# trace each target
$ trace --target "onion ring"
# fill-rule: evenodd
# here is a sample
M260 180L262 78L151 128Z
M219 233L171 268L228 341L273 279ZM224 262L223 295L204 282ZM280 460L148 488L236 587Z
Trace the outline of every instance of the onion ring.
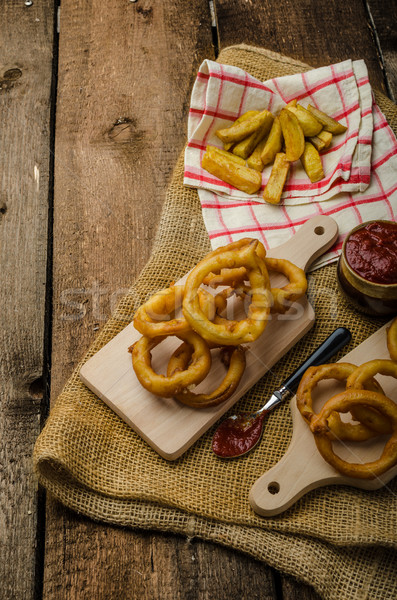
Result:
M397 362L397 316L392 322L390 326L387 330L387 346L389 351L390 357L393 361Z
M233 288L236 288L241 286L247 278L247 271L245 267L237 267L235 268L229 268L221 269L220 273L216 274L211 272L203 279L203 283L213 288L220 286L229 286Z
M264 260L268 270L278 272L284 274L290 282L281 288L271 288L273 300L270 312L283 314L290 308L290 304L300 299L307 292L307 279L304 270L298 267L288 260L265 257L262 251L258 253ZM210 273L204 278L203 282L211 287L216 287L224 285L229 285L237 290L235 291L241 294L250 295L250 287L244 283L247 279L247 271L242 267L237 268L222 269L219 274Z
M191 329L189 324L183 316L179 318L169 318L182 304L184 289L184 285L173 285L168 288L161 290L149 298L136 312L134 318L134 326L141 334L151 338L159 336L166 336L189 331ZM214 296L204 289L200 289L198 292L200 307L209 320L213 320L220 305L220 302L215 302Z
M371 378L378 374L389 376L397 379L397 364L395 361L384 359L375 359L362 364L351 374L347 380L346 386L347 388L362 389L365 387L365 383Z
M228 370L223 380L215 390L207 394L197 394L187 388L173 396L180 402L191 407L198 408L204 408L218 405L230 397L234 392L238 386L246 366L245 351L241 346L235 347L229 346L223 349L227 351ZM189 344L185 342L172 355L168 364L167 374L170 378L177 372L185 370L191 359L192 353L192 348Z
M377 374L389 375L397 379L397 363L390 360L376 359L360 365L348 378L346 384L346 389L364 389L368 381ZM354 416L362 422L379 433L390 433L390 423L381 416L378 412L368 408L358 406L355 410Z
M316 445L324 460L335 468L338 472L349 477L364 479L373 479L387 471L397 463L397 406L393 401L382 394L372 391L356 389L349 389L333 397L327 401L318 415L311 421L310 428L314 435ZM334 453L332 446L332 440L328 437L329 429L327 421L332 412L347 412L353 410L358 404L367 406L377 410L391 423L392 434L387 442L379 459L368 463L350 463L343 460Z
M237 346L243 343L251 342L258 338L265 329L270 312L270 285L266 267L264 261L258 257L257 250L259 242L253 239L249 244L241 245L237 248L235 243L213 252L198 263L188 276L185 285L185 292L182 307L185 318L193 329L208 341L223 346L228 345ZM197 293L204 278L211 272L219 273L222 268L232 268L246 266L252 292L251 301L246 318L239 321L229 321L225 319L220 322L211 322L200 308ZM235 246L231 251L229 246Z
M288 279L290 282L281 288L271 288L273 300L272 312L280 313L284 313L291 307L287 304L298 301L306 292L307 288L307 280L304 270L298 267L288 260L271 258L266 257L265 262L268 270L283 273Z
M244 282L248 281L248 275L247 268L243 266L237 267L229 267L221 268L218 273L210 272L203 278L203 283L208 286L214 288L222 286L228 286L234 288L240 288L244 286ZM256 250L257 257L265 261L266 251L262 243L252 238L243 238L226 246L220 247L206 255L205 259L211 259L217 257L225 251L238 251L247 246L253 243L257 243Z
M242 238L242 239L232 242L225 246L219 247L207 254L204 258L212 259L227 250L228 251L240 250L244 247L254 242L258 242L259 248L257 246L257 252L259 251L262 257L266 254L265 250L263 246L259 241L252 238ZM231 268L230 266L226 268Z
M175 373L170 377L155 373L151 365L151 352L159 343L165 339L164 336L152 338L143 336L128 349L132 354L132 364L137 377L142 386L150 392L157 396L164 397L172 397L180 392L189 385L200 383L207 375L211 366L211 355L207 343L195 332L189 331L187 332L179 333L175 336L192 346L194 350L189 364L186 370L180 371Z
M313 409L312 391L320 380L327 379L335 379L339 381L346 381L351 374L357 369L356 365L349 363L333 363L317 366L309 367L304 374L300 382L296 395L297 407L305 420L309 425L316 416ZM356 441L364 441L373 437L380 433L364 423L347 423L342 421L338 413L332 413L328 420L328 438L333 439ZM371 380L366 385L371 390L382 394L383 390L375 380ZM356 407L353 407L353 418L357 419Z

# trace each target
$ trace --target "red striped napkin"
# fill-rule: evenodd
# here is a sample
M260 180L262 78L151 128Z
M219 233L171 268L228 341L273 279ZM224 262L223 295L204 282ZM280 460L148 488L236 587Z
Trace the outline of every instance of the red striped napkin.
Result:
M267 248L276 246L288 240L307 219L319 214L331 215L338 222L340 237L334 248L315 263L314 268L335 260L339 254L344 237L356 224L373 219L395 219L397 211L397 142L383 115L374 102L364 61L347 61L296 75L277 78L263 83L238 68L205 60L199 70L192 93L188 125L188 142L185 154L184 184L198 188L205 224L214 248L249 235L260 239ZM262 176L262 188L257 195L248 195L219 180L201 168L202 157L208 144L223 147L215 133L217 129L228 126L245 111L267 109L277 115L285 104L296 97L302 106L313 104L348 127L345 133L334 138L330 148L322 154L324 179L312 185L298 160L293 163L280 205L271 205L264 202L262 194L272 167L265 167Z

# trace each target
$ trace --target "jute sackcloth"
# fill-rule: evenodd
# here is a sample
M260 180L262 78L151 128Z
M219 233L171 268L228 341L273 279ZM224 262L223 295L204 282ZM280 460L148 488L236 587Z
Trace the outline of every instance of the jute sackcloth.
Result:
M138 306L157 290L182 276L211 249L203 222L197 191L183 186L183 155L180 155L168 190L150 260L71 377L57 400L35 445L34 464L40 483L65 505L96 520L133 527L169 531L213 541L242 551L310 584L326 599L397 598L397 480L379 490L368 492L345 486L331 486L310 492L283 514L272 518L258 517L249 506L248 493L255 480L279 461L288 447L291 438L292 424L288 405L281 406L269 416L262 442L255 451L235 461L220 461L211 451L212 429L177 461L167 462L159 456L125 423L80 382L79 373L80 366L128 324ZM233 410L252 410L261 406L272 390L289 374L338 326L346 326L352 331L352 341L345 353L362 342L383 324L384 320L358 315L339 294L336 281L336 267L335 263L312 273L309 278L309 297L316 313L316 325L277 365L242 398ZM217 61L242 68L261 80L307 70L311 67L264 50L241 45L223 49ZM393 129L397 130L396 106L381 94L376 94L377 102Z

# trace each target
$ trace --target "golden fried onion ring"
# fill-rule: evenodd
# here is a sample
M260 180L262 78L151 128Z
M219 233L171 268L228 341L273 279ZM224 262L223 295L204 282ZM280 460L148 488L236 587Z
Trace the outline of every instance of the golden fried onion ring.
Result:
M229 268L221 269L219 273L217 274L211 272L203 279L203 283L208 286L214 288L221 286L229 286L233 288L237 288L244 284L247 278L247 272L245 267L238 267L234 268Z
M397 316L392 322L390 326L387 330L387 345L390 357L393 361L397 362Z
M191 327L183 316L176 318L170 318L182 304L184 289L184 285L173 285L168 288L159 291L150 297L136 312L134 318L134 326L141 334L151 338L159 336L168 336L189 331ZM219 300L215 301L214 296L204 289L200 289L198 292L200 307L209 320L214 320L217 310L223 307Z
M182 306L183 314L193 329L208 341L222 346L227 345L237 346L243 343L248 343L257 339L265 329L270 312L270 285L266 267L264 261L258 256L257 249L259 242L254 239L245 244L239 243L234 243L212 252L196 265L186 280L184 297ZM242 266L246 267L251 289L251 301L246 318L239 321L228 321L224 319L220 322L210 322L200 307L198 296L198 290L205 277L211 272L218 273L224 268L233 268Z
M177 400L186 405L196 408L204 408L218 405L230 397L238 387L246 366L245 351L241 346L235 347L230 346L222 350L227 351L227 362L228 370L223 380L215 390L207 394L197 394L187 388L174 396ZM173 353L168 364L167 374L170 378L177 372L185 370L191 360L192 352L192 348L189 344L185 342Z
M301 298L307 292L307 279L304 271L286 259L281 259L265 257L263 253L259 252L260 256L264 259L268 271L280 272L288 278L289 283L281 288L271 288L272 298L271 313L284 313L289 309L291 304ZM236 289L237 293L250 295L250 288L244 283L247 279L247 273L246 269L239 267L240 268L222 269L219 274L210 273L204 278L203 282L211 287L225 286L228 285Z
M367 390L349 389L333 397L326 402L319 414L312 419L310 428L314 435L316 445L324 460L331 465L340 473L349 477L363 479L373 479L382 474L397 463L397 406L393 401L382 394ZM348 412L353 410L356 405L364 405L376 410L391 423L392 434L387 442L379 459L368 463L350 463L343 460L334 453L332 446L332 441L329 437L329 430L328 419L333 412Z
M228 286L232 288L241 287L244 283L248 281L248 276L247 269L243 266L239 266L237 267L228 267L222 268L217 273L209 272L203 279L203 284L213 288L221 286ZM205 259L211 259L220 255L225 251L238 251L247 246L253 243L256 243L256 256L264 261L266 257L266 251L262 243L255 239L251 238L244 238L227 245L216 249L206 255Z
M393 377L397 379L397 363L391 360L383 359L375 359L362 364L351 374L347 380L346 386L347 388L362 389L365 387L366 382L377 374L380 374Z
M177 333L176 337L186 342L194 348L190 363L185 370L176 372L170 377L155 373L151 365L151 352L160 342L164 340L164 336L152 338L143 336L134 344L130 348L132 355L132 364L137 377L142 386L150 392L157 396L164 397L172 397L181 392L183 389L192 384L199 384L207 375L211 366L211 355L207 343L195 332L190 331Z
M346 389L363 389L367 387L367 382L372 379L375 375L379 374L388 375L397 378L397 365L394 361L381 359L376 359L360 365L348 378L346 384ZM379 433L390 433L390 423L386 420L376 411L363 407L356 407L354 416L362 422Z
M297 406L305 421L310 425L312 421L317 415L314 413L312 403L312 392L320 380L335 379L339 381L346 381L357 369L356 365L349 363L333 363L317 366L309 367L304 374L300 382L296 395ZM356 441L365 441L381 433L366 423L361 422L357 423L347 423L342 421L338 413L331 413L328 422L328 438L333 439ZM371 390L382 394L383 390L375 380L369 380L366 385ZM368 411L370 410L372 414L376 412L366 408L355 406L352 411L353 418L362 421L358 417L357 412L361 408ZM378 412L381 423L377 426L384 432L390 432L390 425L387 420L387 431L382 430L385 420Z
M242 239L232 242L225 246L219 247L207 254L205 258L211 259L217 256L227 250L228 251L240 250L242 248L254 242L258 242L257 253L259 252L263 258L266 253L264 247L259 241L252 238L242 238Z
M268 270L283 273L288 279L290 282L281 288L271 288L273 300L272 312L284 313L290 308L290 304L298 300L306 293L307 287L307 279L304 271L289 261L284 259L279 259L266 257L265 262Z

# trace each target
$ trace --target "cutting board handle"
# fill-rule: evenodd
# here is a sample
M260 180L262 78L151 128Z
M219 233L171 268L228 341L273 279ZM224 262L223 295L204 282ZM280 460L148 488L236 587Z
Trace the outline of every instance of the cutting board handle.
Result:
M294 427L299 426L294 431L294 435L291 444L283 458L272 468L260 477L251 488L249 495L249 501L254 511L263 516L272 516L282 513L295 503L301 497L311 490L332 483L343 482L344 478L323 462L322 458L318 457L318 453L312 439L312 435L308 427L301 424L295 419Z
M273 258L282 258L289 254L288 248L293 242L294 250L294 263L306 270L315 259L333 246L338 237L338 227L336 221L331 217L324 215L319 215L308 220L301 226L297 230L292 239L277 247L269 250L268 255Z

